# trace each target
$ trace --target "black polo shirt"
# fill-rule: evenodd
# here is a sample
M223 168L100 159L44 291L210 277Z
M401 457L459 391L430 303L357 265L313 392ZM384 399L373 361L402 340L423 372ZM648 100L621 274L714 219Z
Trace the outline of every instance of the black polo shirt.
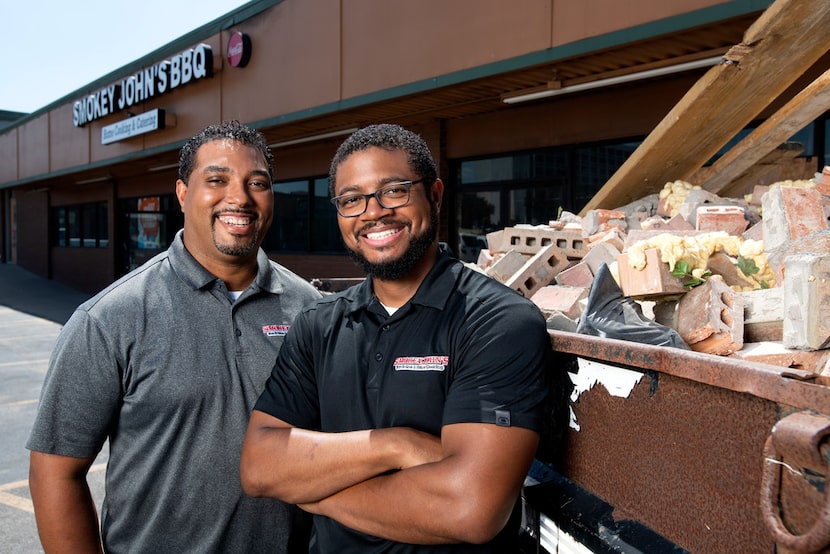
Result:
M304 310L291 327L267 385L255 408L300 428L336 432L399 426L407 426L439 436L443 425L466 422L508 425L538 430L545 393L543 374L551 347L542 314L535 305L511 289L442 253L413 298L390 317L374 296L370 279L344 292L326 297ZM363 552L395 544L351 531L326 517L315 519L318 552L346 552L349 544ZM470 546L418 547L398 544L393 552L488 552L494 549Z

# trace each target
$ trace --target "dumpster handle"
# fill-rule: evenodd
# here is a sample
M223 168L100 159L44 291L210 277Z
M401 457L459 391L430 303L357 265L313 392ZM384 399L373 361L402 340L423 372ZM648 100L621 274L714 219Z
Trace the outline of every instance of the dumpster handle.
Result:
M781 466L790 467L780 460L774 444L777 430L781 434L786 434L794 428L800 428L803 436L812 432L811 439L812 446L818 447L822 439L827 435L830 426L828 419L800 412L789 416L777 424L766 441L764 448L764 470L762 474L761 507L765 521L775 541L780 545L799 552L815 552L830 544L830 486L825 486L825 502L820 514L810 530L802 535L794 535L786 527L781 518L778 500L779 496ZM818 450L813 451L818 456Z

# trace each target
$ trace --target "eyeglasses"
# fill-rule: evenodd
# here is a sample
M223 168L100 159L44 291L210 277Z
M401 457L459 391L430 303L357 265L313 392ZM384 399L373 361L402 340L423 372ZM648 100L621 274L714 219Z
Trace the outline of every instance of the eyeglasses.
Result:
M382 208L387 209L399 208L408 204L410 200L410 189L412 185L423 182L423 178L411 181L404 181L387 185L370 194L350 193L331 198L331 202L336 208L340 216L347 218L360 216L367 210L369 198L374 197Z

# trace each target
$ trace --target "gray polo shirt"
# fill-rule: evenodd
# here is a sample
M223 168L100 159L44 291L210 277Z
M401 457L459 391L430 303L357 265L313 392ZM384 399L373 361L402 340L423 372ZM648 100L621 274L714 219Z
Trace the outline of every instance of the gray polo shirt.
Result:
M224 283L205 270L185 251L181 231L167 252L162 253L80 306L61 332L51 358L36 419L27 447L32 450L75 457L95 457L108 438L110 450L101 522L105 546L109 552L282 552L288 549L290 523L299 513L276 500L247 498L240 487L239 469L241 446L251 410L273 366L285 334L302 306L321 296L310 284L273 262L260 249L257 278L234 303L229 298Z

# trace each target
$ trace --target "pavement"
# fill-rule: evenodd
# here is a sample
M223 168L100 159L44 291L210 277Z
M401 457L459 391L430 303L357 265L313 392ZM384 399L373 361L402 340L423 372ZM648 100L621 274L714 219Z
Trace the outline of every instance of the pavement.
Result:
M62 327L77 306L91 296L82 292L36 275L16 265L0 263L0 446L0 553L41 553L28 484L28 452L25 445L37 408L38 398L52 348ZM102 452L88 478L94 497L99 500L103 495L103 482L106 452Z
M6 264L0 263L0 306L4 306L13 310L61 324L65 323L78 305L92 296L67 286L39 276L14 264Z

